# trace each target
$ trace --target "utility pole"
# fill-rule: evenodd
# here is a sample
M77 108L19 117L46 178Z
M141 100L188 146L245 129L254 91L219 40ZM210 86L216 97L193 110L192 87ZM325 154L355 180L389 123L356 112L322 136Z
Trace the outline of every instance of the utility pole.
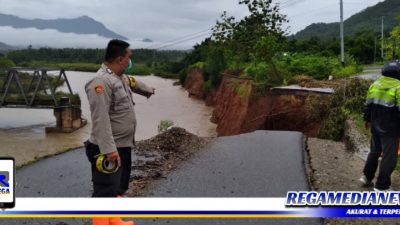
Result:
M155 67L155 55L157 50L155 48L153 51L152 64L152 69L156 68Z
M374 40L374 52L373 61L375 65L376 62L376 57L377 43L377 38L375 35Z
M382 16L381 29L381 57L383 61L384 58L384 45L383 47L384 43L384 16Z
M343 15L343 0L340 0L340 21L341 19L340 25L340 29L341 45L341 60L342 66L345 66L345 62L344 49L344 32Z

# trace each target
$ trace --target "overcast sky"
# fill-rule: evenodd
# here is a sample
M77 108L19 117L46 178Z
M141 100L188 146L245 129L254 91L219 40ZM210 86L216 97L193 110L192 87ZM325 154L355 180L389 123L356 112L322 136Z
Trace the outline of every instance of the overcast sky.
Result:
M238 0L124 0L116 0L112 1L98 0L0 0L0 13L9 14L31 19L36 18L46 19L65 18L73 18L85 15L89 16L102 23L109 29L129 38L133 48L150 46L154 48L165 45L166 41L178 39L191 34L196 34L178 42L162 49L187 49L204 39L208 34L205 30L212 27L223 11L238 18L247 15L247 7L238 4ZM51 30L22 29L18 30L7 27L0 27L0 42L14 45L25 46L31 44L35 46L66 47L96 47L103 48L109 40L95 35L86 35L66 34ZM314 22L339 22L339 0L274 0L274 2L281 3L281 12L289 17L288 32L295 33ZM374 5L383 0L344 0L344 16L347 18L367 7ZM149 37L155 43L145 44L136 40Z

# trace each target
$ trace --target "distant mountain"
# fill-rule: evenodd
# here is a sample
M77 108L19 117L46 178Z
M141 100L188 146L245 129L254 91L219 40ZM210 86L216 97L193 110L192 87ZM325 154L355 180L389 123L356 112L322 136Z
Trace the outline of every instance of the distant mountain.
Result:
M344 27L345 35L350 35L354 34L361 29L365 28L369 28L374 30L379 33L381 29L381 19L384 15L384 23L385 31L388 31L400 23L396 19L400 14L400 0L387 0L374 5L376 6L369 7L345 20L344 23ZM307 39L314 36L319 37L324 39L326 38L339 37L340 33L340 22L334 23L315 23L310 25L303 30L296 33L293 37L296 39Z
M14 28L27 28L48 29L54 29L61 32L65 33L86 34L96 34L108 38L115 38L125 40L127 40L127 38L112 31L108 29L101 23L87 16L82 16L77 18L67 19L51 19L47 20L43 19L27 19L21 18L13 15L1 14L0 12L0 26L10 26Z
M2 42L0 42L0 52L6 52L8 51L17 49L17 47L11 46L6 44Z
M145 38L141 41L144 42L152 42L154 41L148 38Z

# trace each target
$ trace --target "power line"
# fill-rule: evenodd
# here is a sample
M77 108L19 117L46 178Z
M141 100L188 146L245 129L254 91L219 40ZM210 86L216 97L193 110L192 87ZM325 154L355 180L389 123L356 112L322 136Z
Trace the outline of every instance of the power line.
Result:
M288 15L288 17L296 17L301 15L310 14L310 13L318 11L326 8L326 6L322 6L324 7L320 7L308 10L305 12L298 13L293 15ZM331 4L333 3L329 4L330 5L336 5L336 3Z
M203 33L207 33L211 31L210 27L209 29L207 29L194 33L186 35L170 40L160 43L154 44L146 47L149 48L157 48L166 44L173 42L180 41L181 39L185 39L189 37Z
M290 0L288 1L287 1L281 4L280 10L281 9L289 8L289 7L297 4L306 0Z
M383 60L384 58L384 51L383 46L384 48L383 44L384 46L384 16L382 16L381 27L381 56Z
M206 33L198 35L191 37L187 37L189 38L179 40L162 46L155 48L152 50L157 50L168 47L180 44L181 43L186 42L191 40L196 39L203 36L207 35L211 35L211 31L207 32L209 33Z
M287 0L280 3L281 6L288 4L293 3L299 0Z
M195 39L205 35L211 34L211 29L209 28L198 32L182 36L178 38L159 43L148 46L145 48L157 50L168 47L176 45L180 43ZM290 7L291 6L306 0L287 0L281 3L280 2L281 8L281 9Z
M340 30L341 46L341 60L342 66L345 66L344 45L344 26L343 5L343 0L340 0Z
M202 34L192 37L177 41L173 43L165 45L155 49L153 50L158 50L163 48L172 46L188 41L199 38L200 37L207 35L223 33L227 32L226 31L212 32L210 30L210 32Z

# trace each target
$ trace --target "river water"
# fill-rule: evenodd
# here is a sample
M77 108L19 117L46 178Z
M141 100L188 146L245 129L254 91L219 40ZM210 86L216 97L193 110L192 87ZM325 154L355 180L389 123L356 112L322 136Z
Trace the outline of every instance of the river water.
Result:
M53 115L53 110L43 109L14 109L0 108L0 156L13 156L16 160L16 165L22 165L32 160L57 153L80 146L89 137L91 128L90 121L90 112L84 88L85 83L95 75L95 73L79 72L68 71L66 73L74 93L79 93L82 104L82 117L88 120L88 125L75 132L69 134L59 133L52 133L46 134L44 131L46 126L54 126L55 122L55 118ZM173 86L174 81L153 76L138 76L137 79L142 81L156 89L156 94L148 99L139 95L134 95L135 108L138 124L136 134L136 140L142 140L155 136L158 132L158 125L161 120L170 120L177 126L184 128L194 134L205 137L216 136L216 125L210 122L210 118L212 113L212 108L205 106L204 102L200 100L189 98L185 90L179 86Z

